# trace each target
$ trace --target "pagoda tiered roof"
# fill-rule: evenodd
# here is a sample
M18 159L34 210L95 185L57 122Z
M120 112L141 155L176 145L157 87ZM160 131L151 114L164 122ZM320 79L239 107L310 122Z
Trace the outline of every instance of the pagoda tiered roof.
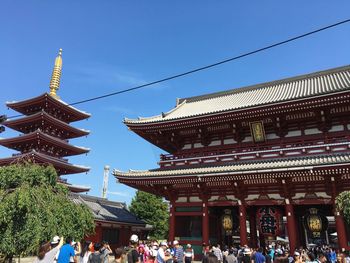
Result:
M79 185L68 183L66 179L59 178L57 182L59 184L61 184L67 187L71 191L69 192L75 193L79 193L88 192L91 188L92 187L81 185Z
M29 99L17 102L7 102L6 105L10 108L25 115L30 115L38 112L44 110L52 116L68 123L85 119L90 117L91 115L85 112L81 111L70 105L54 97L47 93L42 94L42 95Z
M33 150L26 153L20 154L16 154L10 157L0 159L0 166L12 164L17 163L23 161L28 161L39 164L48 165L52 165L56 170L59 175L71 174L78 173L87 172L91 169L88 167L77 165L72 164L62 158L58 158L54 157Z
M23 153L28 150L35 149L39 152L42 152L51 155L55 155L60 157L64 156L68 156L81 154L89 152L89 148L80 147L69 144L67 141L56 138L45 133L39 129L35 131L27 134L25 134L17 137L4 139L0 139L0 145L16 150L20 151Z
M68 139L75 138L88 135L89 131L88 130L80 129L74 127L70 125L65 122L60 120L53 117L44 110L38 112L31 115L15 119L10 119L2 123L4 125L15 130L23 133L27 133L32 132L38 129L45 130L49 128L52 136L52 131L59 131L60 133L54 136Z
M137 119L131 119L125 118L123 122L131 128L140 126L144 126L161 123L165 123L198 118L208 116L212 116L223 113L230 112L235 112L247 109L257 110L261 106L276 105L290 101L297 102L304 99L315 98L320 98L325 95L347 92L350 90L350 65L341 67L284 79L231 90L177 100L176 107L168 112L156 116L148 117L140 117Z

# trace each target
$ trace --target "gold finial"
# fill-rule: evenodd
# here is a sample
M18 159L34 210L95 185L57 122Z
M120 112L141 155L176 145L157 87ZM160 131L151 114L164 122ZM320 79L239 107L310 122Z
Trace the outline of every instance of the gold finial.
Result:
M50 83L50 95L58 99L59 99L59 97L56 93L59 88L60 83L60 79L62 70L62 49L59 49L59 53L55 60L54 68L52 74L51 80Z

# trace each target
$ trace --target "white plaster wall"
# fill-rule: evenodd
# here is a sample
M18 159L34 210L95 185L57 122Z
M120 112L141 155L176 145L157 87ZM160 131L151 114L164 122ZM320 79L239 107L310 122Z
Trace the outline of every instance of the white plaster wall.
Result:
M229 144L233 144L237 142L232 138L228 139L224 139L223 143L225 144L223 145Z
M284 137L288 137L301 136L301 130L297 130L295 131L289 131L287 135Z
M344 126L342 125L336 125L332 126L332 127L329 131L329 132L342 131L344 130Z
M305 129L304 131L305 135L319 134L323 132L321 131L316 128L312 128L310 129Z
M216 146L221 145L221 140L214 140L208 145L211 146Z
M271 134L266 134L266 139L276 139L281 137L278 136L274 133L269 133Z
M201 202L202 201L199 197L195 196L194 197L190 197L189 200L189 202Z

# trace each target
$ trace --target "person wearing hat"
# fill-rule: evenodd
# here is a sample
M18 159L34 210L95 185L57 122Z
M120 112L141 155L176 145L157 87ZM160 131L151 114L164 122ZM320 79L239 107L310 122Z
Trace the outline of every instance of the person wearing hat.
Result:
M129 248L130 248L127 254L127 257L128 263L140 263L140 257L138 252L137 249L138 242L139 240L137 235L133 234L130 238L129 242L130 246Z
M174 249L174 263L182 263L184 258L184 251L182 246L180 246L178 241L176 239L173 243Z
M157 257L157 263L165 263L170 257L171 259L171 255L169 255L169 256L165 254L165 251L167 247L167 243L163 241L164 242L161 242L158 250Z
M55 236L52 240L51 242L46 242L41 245L39 249L37 257L34 261L34 263L49 263L54 262L55 259L58 252L60 248L63 244L63 237L59 238L58 236Z
M302 259L301 254L297 251L295 251L294 254L294 263L302 263L303 262Z
M194 260L194 252L191 246L191 244L187 244L186 249L184 254L185 262L186 263L191 263L192 260Z
M242 263L251 263L251 253L252 253L250 249L247 247L243 249L243 252Z

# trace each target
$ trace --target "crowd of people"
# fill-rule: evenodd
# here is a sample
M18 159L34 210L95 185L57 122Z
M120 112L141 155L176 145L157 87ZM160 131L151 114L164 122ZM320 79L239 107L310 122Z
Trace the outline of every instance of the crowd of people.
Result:
M288 247L280 244L271 244L263 248L252 249L247 246L241 247L230 247L225 246L221 251L220 245L211 246L203 246L203 257L202 262L205 263L304 263L302 262L311 263L350 263L350 258L349 254L338 251L328 246L314 246L307 249L302 248L294 250L294 253L290 253Z
M118 248L113 251L112 250L107 242L97 243L86 241L82 247L80 242L76 242L69 238L65 238L65 244L63 244L64 238L62 237L55 236L51 242L46 242L41 245L39 249L38 254L34 262L37 263L50 263L54 262L61 263L106 263L110 262L110 257L114 255L114 262L119 263L191 263L194 259L194 251L191 245L187 244L185 248L179 244L177 240L170 242L146 241L148 242L139 241L138 235L131 235L129 242L129 246Z
M107 263L112 261L118 263L191 263L194 259L195 253L190 243L182 247L177 240L171 242L145 241L140 241L137 235L131 235L129 242L129 246L117 248L113 251L107 242L98 243L94 243L87 241L82 245L67 237L64 243L63 237L55 236L51 242L46 242L41 245L36 258L35 263L50 263L54 262L61 263ZM271 244L263 248L252 249L247 246L240 247L226 246L222 248L218 245L203 245L202 254L202 263L305 263L350 263L350 255L338 251L328 246L314 246L307 249L301 248L290 253L288 247L278 243L276 244Z

